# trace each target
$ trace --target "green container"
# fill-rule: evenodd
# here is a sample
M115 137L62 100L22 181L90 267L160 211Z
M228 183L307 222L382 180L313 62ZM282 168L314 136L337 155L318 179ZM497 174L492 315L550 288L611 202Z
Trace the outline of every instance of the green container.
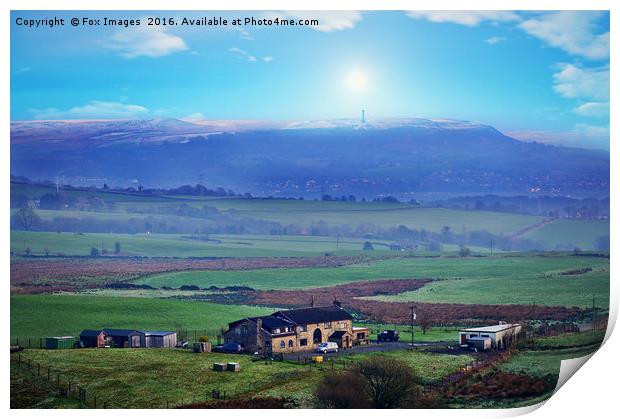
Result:
M70 349L74 348L76 340L73 336L63 336L61 337L46 337L46 346L45 344L46 349Z

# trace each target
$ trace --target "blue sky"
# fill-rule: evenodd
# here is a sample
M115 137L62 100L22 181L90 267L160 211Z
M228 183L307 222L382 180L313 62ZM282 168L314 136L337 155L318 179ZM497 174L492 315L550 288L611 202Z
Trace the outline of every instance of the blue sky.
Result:
M138 12L12 12L11 41L11 119L178 118L299 120L356 118L364 107L369 118L414 117L467 119L489 124L520 139L609 149L609 14L604 12L312 12L178 12ZM319 18L319 27L145 27L146 16L202 17L224 16L229 19L248 15L259 17ZM15 23L17 18L39 19L47 17L107 17L140 19L141 27L84 27L26 28ZM352 86L347 82L352 74L360 74L365 83Z

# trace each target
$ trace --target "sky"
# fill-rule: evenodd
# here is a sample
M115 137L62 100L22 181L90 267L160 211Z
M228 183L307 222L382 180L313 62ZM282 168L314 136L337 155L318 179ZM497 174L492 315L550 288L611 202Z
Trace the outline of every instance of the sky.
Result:
M359 117L361 108L366 110L366 118L415 117L469 120L491 125L518 139L609 150L609 12L582 11L514 12L509 11L271 12L15 12L11 12L11 120L168 118L300 121ZM319 19L319 26L231 26L231 19L248 17L265 18ZM135 27L68 25L72 17L140 19L142 25ZM181 18L221 17L229 19L229 26L181 26ZM65 26L35 28L18 25L17 19L41 19L54 17L65 18ZM147 17L174 17L177 26L147 26Z

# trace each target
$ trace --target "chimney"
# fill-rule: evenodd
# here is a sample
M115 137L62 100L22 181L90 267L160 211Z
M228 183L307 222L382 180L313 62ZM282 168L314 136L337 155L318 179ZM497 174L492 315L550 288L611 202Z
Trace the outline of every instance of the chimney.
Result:
M335 298L333 301L333 304L336 306L340 308L342 308L342 304L341 301L340 301Z
M310 306L313 307L314 307L315 303L314 296L313 294L311 297L311 302Z

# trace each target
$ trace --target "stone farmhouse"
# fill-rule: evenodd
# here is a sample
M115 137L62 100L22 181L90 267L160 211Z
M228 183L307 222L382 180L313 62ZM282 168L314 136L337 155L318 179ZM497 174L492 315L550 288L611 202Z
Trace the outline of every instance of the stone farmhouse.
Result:
M232 342L242 345L246 351L261 354L284 353L313 350L320 343L329 341L336 342L341 349L347 349L355 345L369 344L369 328L352 327L353 317L336 302L332 306L312 307L281 311L266 316L247 318L229 323L229 330L223 334L225 342Z

